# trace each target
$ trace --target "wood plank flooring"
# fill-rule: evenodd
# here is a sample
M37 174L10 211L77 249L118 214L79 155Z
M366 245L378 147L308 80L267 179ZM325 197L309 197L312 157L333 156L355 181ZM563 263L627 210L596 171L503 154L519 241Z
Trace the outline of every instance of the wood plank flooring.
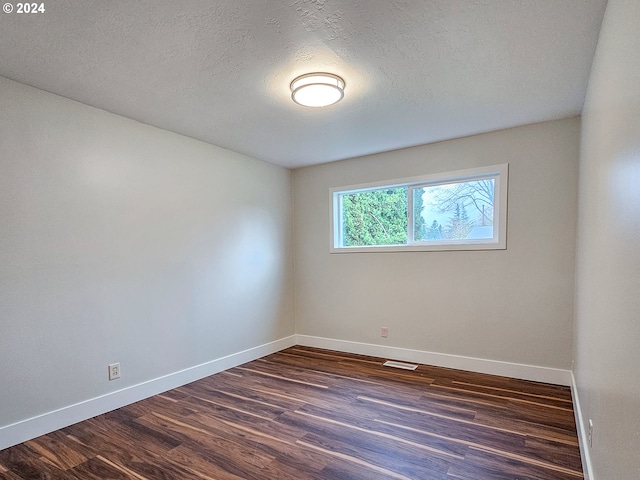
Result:
M324 479L515 480L575 480L583 477L569 388L421 365L414 372L383 367L381 359L297 346L1 451L0 456L0 479L16 480L39 479L126 479L149 480L161 479L280 480Z

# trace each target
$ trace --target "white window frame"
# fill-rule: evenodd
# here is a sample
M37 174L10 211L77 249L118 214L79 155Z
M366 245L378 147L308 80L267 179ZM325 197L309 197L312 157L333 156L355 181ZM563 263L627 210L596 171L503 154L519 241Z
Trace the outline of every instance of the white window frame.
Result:
M330 253L363 253L386 252L427 251L472 250L494 250L507 248L507 205L508 183L508 164L495 165L435 174L362 184L330 188ZM412 241L413 235L413 201L412 188L484 179L495 178L494 189L493 239L467 239L430 241ZM341 195L385 188L397 188L408 187L408 243L401 245L375 246L342 246L342 218Z

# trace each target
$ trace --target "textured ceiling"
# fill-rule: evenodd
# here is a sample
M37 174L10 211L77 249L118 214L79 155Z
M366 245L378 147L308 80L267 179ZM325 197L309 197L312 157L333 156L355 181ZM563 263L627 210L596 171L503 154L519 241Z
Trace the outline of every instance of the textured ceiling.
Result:
M45 14L0 14L0 75L115 113L287 167L309 165L579 114L582 108L586 87L606 0L285 0L129 0L47 0ZM322 110L296 106L290 99L289 83L295 76L314 71L329 71L346 79L345 100Z

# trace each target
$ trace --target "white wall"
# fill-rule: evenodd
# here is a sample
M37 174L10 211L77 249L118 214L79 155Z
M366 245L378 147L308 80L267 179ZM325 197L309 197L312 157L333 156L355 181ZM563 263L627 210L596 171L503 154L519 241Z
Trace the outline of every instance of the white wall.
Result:
M575 236L579 131L579 118L572 118L300 169L294 171L295 265L294 297L297 334L305 335L563 369L570 369L572 351ZM329 189L333 187L463 169L509 162L508 250L486 251L371 253L329 254ZM389 339L380 338L380 326L389 327Z
M0 77L0 427L294 334L291 280L291 171L216 147L151 127L4 79ZM122 379L107 382L107 363L121 362Z
M627 480L640 478L640 334L640 5L637 0L609 0L594 62L583 117L580 169L576 307L575 372L584 423L590 418L594 421L594 440L590 454L596 478Z

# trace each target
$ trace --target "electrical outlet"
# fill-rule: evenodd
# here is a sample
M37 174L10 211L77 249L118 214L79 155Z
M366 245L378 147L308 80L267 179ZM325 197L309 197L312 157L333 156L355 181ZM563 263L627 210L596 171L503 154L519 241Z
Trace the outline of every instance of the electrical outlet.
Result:
M108 377L110 381L113 380L120 378L120 364L118 363L108 364Z
M388 327L381 327L381 337L386 338L388 337Z
M592 448L593 446L593 439L594 427L592 419L589 419L588 422L588 439L589 447Z

